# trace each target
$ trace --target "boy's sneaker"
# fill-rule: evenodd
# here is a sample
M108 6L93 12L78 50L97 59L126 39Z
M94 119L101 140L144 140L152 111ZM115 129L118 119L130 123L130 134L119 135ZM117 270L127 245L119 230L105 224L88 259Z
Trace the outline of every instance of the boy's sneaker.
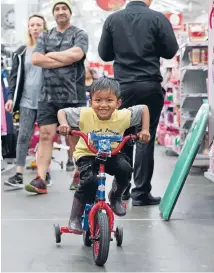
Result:
M23 182L23 178L21 174L17 174L17 172L15 175L11 177L7 180L4 183L4 185L13 187L17 189L21 189L24 188Z
M70 186L70 190L77 190L79 186L80 180L80 174L78 170L76 170L73 177L73 180Z
M29 192L40 194L45 194L49 193L47 191L47 187L46 182L41 179L40 177L36 177L33 181L30 182L30 184L25 185L25 190Z
M47 187L51 186L52 184L52 182L51 177L49 172L47 172L46 177L46 183Z
M75 169L75 165L73 161L74 160L68 160L66 164L66 171L73 172Z

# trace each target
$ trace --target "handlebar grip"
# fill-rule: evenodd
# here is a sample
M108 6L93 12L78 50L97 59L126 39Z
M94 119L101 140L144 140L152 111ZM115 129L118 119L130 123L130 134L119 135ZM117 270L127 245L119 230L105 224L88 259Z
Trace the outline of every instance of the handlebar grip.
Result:
M58 128L56 130L56 134L60 134L61 136L61 134ZM71 129L67 135L73 135L71 133Z

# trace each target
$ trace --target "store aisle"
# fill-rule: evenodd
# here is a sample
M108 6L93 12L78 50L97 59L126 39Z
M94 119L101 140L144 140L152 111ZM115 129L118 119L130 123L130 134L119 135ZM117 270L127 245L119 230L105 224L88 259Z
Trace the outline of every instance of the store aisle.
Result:
M124 227L124 242L122 248L117 248L115 241L111 242L111 246L108 260L104 268L98 268L93 263L91 249L83 246L82 237L74 235L63 235L61 245L56 246L52 228L53 224L67 225L74 192L69 191L70 174L60 170L59 166L53 162L51 169L53 184L49 190L49 194L44 196L31 196L24 191L6 191L3 182L6 176L2 174L2 271L27 272L67 272L82 271L93 272L131 271L135 272L144 271L196 271L205 272L214 270L214 252L213 248L214 242L214 184L206 179L202 175L190 174L183 190L170 222L165 222L160 219L158 207L132 207L128 201L127 216L123 218L117 219L117 224ZM156 155L155 172L153 180L153 193L162 195L168 182L176 157L167 157L163 147L156 147ZM27 183L36 174L30 171L25 171L24 182ZM62 159L65 152L59 152L53 153Z

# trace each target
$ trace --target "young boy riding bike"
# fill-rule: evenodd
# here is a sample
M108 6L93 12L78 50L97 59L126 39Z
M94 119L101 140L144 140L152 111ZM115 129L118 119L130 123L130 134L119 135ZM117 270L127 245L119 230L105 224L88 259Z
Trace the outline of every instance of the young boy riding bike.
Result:
M91 97L90 102L91 107L69 108L63 109L58 111L58 119L60 124L59 131L64 135L68 134L71 128L79 128L84 134L93 133L104 135L118 135L123 136L125 130L130 127L142 124L140 132L138 134L140 141L147 142L151 139L149 131L150 119L149 111L147 105L142 105L134 106L127 109L117 110L121 104L120 95L120 87L118 82L112 78L103 77L93 82L90 94ZM97 176L98 170L94 154L90 151L81 137L75 149L74 155L80 174L80 186L75 193L69 223L69 229L78 234L82 234L82 229L81 218L86 204L92 204L95 199L97 187ZM112 211L119 216L124 216L126 211L122 203L122 195L126 188L132 174L132 169L127 159L123 154L120 153L107 159L105 167L107 173L116 177L117 184L113 184L109 196ZM113 143L112 148L117 147L118 143Z

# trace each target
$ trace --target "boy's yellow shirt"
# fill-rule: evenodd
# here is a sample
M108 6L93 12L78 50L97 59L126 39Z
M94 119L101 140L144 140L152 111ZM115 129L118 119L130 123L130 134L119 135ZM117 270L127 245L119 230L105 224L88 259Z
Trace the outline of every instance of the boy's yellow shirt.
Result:
M123 136L125 130L129 128L130 126L131 117L131 113L128 109L116 110L113 113L110 120L104 120L106 121L99 120L96 114L92 108L82 108L80 113L79 130L86 134L94 132L94 133L102 135L118 135ZM95 156L95 154L90 151L81 136L76 146L74 154L74 158L77 160L82 157L85 156ZM118 143L112 143L112 149L116 148L118 145Z

